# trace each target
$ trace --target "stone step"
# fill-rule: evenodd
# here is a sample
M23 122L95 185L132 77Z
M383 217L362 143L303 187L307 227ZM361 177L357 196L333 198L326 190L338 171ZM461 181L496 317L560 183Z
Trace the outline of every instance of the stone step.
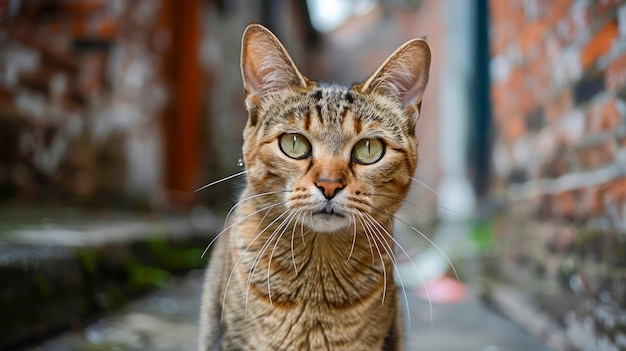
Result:
M203 270L192 270L188 274L171 279L165 288L150 293L119 310L113 312L84 328L73 330L22 351L73 351L96 350L115 350L124 351L139 350L162 351L197 351L197 331Z
M202 252L219 226L212 222L212 216L177 216L112 212L96 213L68 210L41 213L33 209L11 210L0 210L0 278L3 288L0 293L0 350L18 349L69 329L80 329L109 311L125 305L133 299L151 290L166 286L175 274L206 266L207 257L202 258Z

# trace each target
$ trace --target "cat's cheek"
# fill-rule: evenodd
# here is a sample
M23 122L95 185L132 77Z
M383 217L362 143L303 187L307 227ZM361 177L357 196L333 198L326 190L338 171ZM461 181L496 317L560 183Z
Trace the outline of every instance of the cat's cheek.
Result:
M248 182L256 192L266 192L269 190L275 191L280 189L284 189L285 180L284 176L285 172L282 169L270 166L264 162L257 160L253 166L248 168Z

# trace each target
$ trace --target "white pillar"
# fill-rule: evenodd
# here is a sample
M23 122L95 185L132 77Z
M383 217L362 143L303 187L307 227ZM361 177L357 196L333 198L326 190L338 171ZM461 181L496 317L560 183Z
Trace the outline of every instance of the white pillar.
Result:
M474 26L476 5L474 0L448 0L448 24L447 61L439 101L441 114L439 127L440 137L441 163L443 178L439 185L439 215L442 221L459 221L467 219L473 214L476 200L474 191L466 174L467 156L471 107L469 99L470 94L474 53L474 39L475 31Z

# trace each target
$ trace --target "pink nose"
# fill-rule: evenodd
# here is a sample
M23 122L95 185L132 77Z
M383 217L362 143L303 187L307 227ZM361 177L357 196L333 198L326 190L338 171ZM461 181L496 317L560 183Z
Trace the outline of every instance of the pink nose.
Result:
M318 189L322 192L327 199L331 199L335 196L337 192L343 188L343 184L338 180L330 180L322 178L317 180L316 185Z

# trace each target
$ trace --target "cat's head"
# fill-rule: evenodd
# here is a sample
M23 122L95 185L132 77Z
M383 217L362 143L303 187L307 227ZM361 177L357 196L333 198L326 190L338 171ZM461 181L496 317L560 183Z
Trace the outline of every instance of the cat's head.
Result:
M421 101L427 83L431 55L427 42L422 39L411 40L396 50L368 80L348 87L319 83L308 79L301 74L277 38L263 26L252 24L244 32L242 47L242 71L249 117L244 133L243 151L247 169L248 188L254 193L261 194L272 192L267 198L293 212L302 223L317 232L333 232L344 229L368 216L380 219L397 210L408 191L417 162L417 141L415 135L415 125L419 116Z

